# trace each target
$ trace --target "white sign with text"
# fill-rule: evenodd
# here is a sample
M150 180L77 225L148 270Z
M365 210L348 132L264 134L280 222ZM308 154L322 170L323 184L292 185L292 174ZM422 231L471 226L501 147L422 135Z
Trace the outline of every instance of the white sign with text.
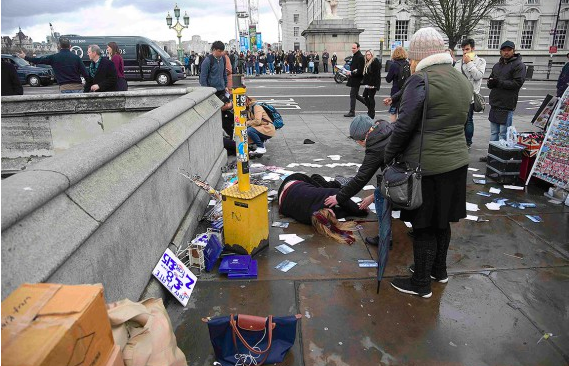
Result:
M171 250L167 248L153 271L153 275L170 291L183 306L186 306L193 290L194 286L197 281L197 277L177 258Z

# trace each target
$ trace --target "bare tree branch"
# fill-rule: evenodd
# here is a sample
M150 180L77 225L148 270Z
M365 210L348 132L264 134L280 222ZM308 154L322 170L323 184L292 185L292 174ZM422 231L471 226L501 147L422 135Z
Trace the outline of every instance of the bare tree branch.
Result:
M422 5L417 6L416 9L421 17L426 17L430 24L440 29L447 37L449 41L449 48L454 48L464 35L470 34L476 27L481 20L488 18L490 14L503 1L499 0L422 0Z

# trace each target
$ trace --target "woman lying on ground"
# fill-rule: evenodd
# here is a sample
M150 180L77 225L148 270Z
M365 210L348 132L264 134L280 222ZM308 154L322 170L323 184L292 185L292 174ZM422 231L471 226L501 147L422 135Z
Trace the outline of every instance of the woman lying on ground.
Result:
M339 192L341 187L339 182L328 182L322 177L315 174L310 177L300 173L294 173L287 177L281 185L278 192L279 204L279 212L302 223L311 225L322 235L330 237L339 242L351 244L355 241L353 233L357 224L353 222L338 222L339 218L349 216L366 217L369 211L360 209L356 203L350 200L329 209L325 207L324 202L326 198Z

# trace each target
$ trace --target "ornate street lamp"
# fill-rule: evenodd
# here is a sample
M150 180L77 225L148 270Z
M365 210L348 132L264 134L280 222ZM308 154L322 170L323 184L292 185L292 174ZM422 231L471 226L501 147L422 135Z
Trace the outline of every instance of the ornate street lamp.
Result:
M176 3L174 10L174 14L176 19L176 24L172 27L172 18L168 11L166 19L167 24L170 29L174 29L176 31L178 39L178 60L183 63L183 59L184 53L181 41L182 35L182 29L188 28L190 19L186 11L183 18L184 24L183 26L179 21L180 15L180 9Z

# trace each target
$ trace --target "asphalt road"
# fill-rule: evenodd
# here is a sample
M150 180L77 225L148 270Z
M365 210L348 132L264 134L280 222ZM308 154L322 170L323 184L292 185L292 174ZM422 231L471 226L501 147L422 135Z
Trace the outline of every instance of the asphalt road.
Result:
M349 108L349 89L345 84L337 84L330 78L317 78L309 79L293 76L288 77L284 79L274 79L269 77L257 78L246 78L244 82L247 87L247 93L261 101L271 102L282 114L345 114ZM527 81L521 89L516 115L533 115L547 93L555 95L555 87L556 81ZM195 86L199 85L197 79L191 78L176 82L173 86L165 87L160 86L153 82L129 82L129 90L137 90ZM378 113L386 113L388 108L382 104L382 100L389 96L391 85L384 82L376 98L376 109ZM55 85L47 87L34 87L24 86L24 94L38 94L57 93L59 88ZM365 106L358 102L356 112L366 112ZM488 96L489 90L483 87L482 94ZM487 108L485 114L489 113Z

